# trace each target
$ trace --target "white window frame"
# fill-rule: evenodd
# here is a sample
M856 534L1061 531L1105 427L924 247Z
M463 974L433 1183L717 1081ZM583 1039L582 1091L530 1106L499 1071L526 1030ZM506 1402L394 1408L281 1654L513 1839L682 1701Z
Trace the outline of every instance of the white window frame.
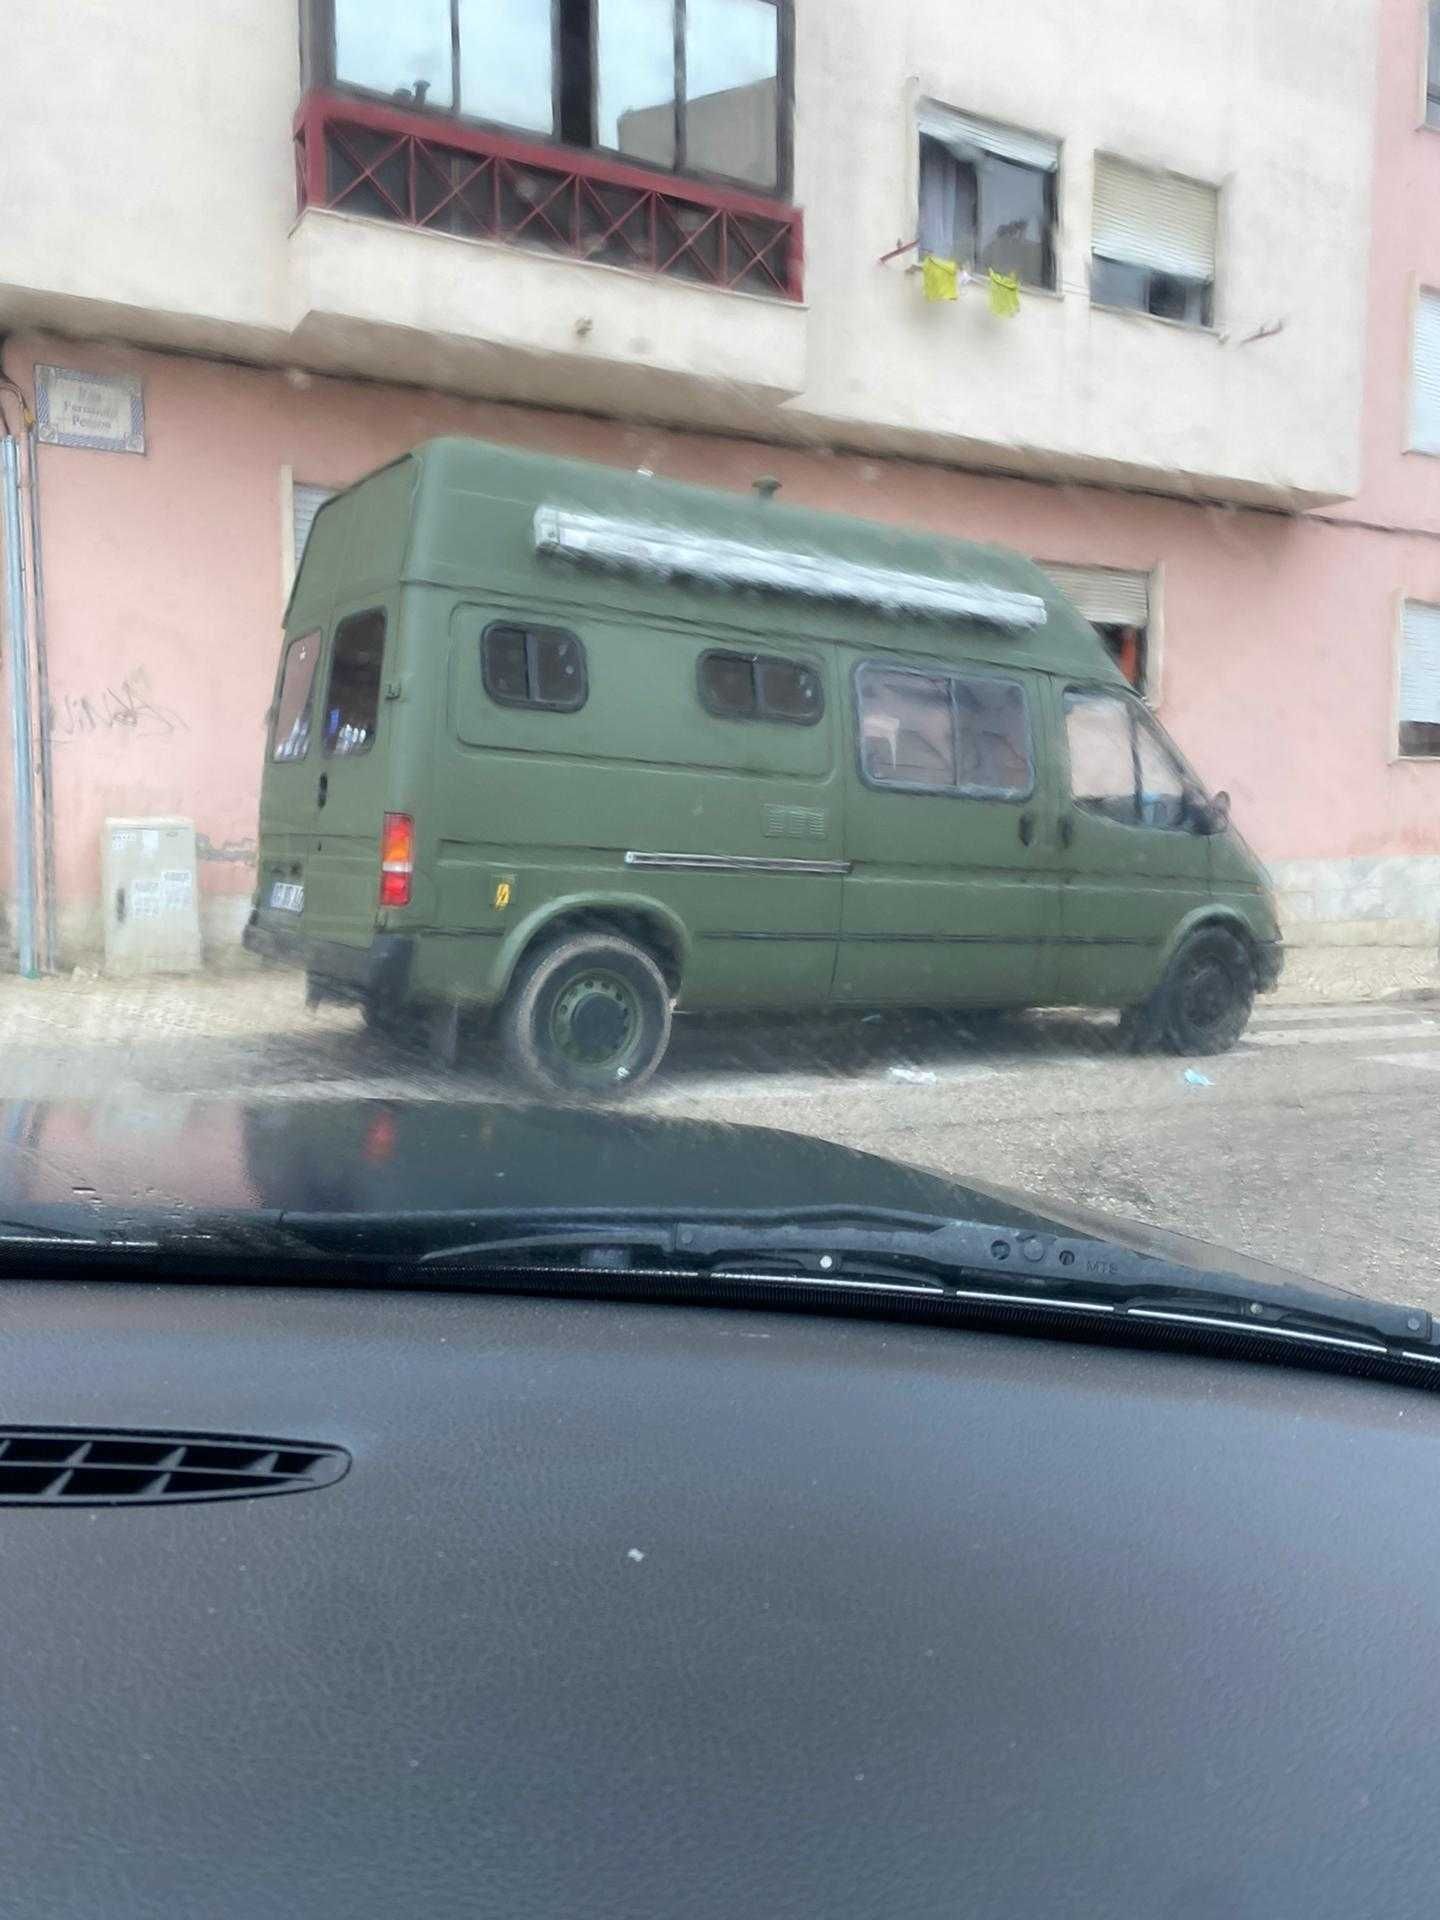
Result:
M1440 767L1440 753L1420 754L1403 752L1400 742L1401 710L1401 690L1406 648L1405 616L1407 607L1413 605L1429 608L1440 614L1440 591L1432 599L1402 591L1395 594L1392 630L1393 636L1391 689L1390 742L1390 764Z
M1440 132L1440 98L1434 103L1433 110L1430 94L1429 43L1431 9L1440 4L1440 0L1416 0L1419 23L1420 53L1418 78L1417 129Z
M1111 572L1146 580L1147 616L1145 627L1145 668L1144 685L1133 690L1150 710L1159 711L1164 624L1163 562L1157 561L1146 567L1127 567L1091 560L1040 560L1035 563L1052 578L1057 571L1062 575L1069 571ZM1055 583L1064 590L1063 578Z
M293 587L298 565L295 541L295 504L297 488L310 487L332 494L341 490L341 484L331 486L326 482L297 479L293 466L285 464L280 467L280 521L281 599L282 615Z
M1086 267L1092 309L1184 329L1191 334L1219 336L1224 226L1227 197L1225 181L1204 179L1109 148L1098 148L1092 153ZM1107 162L1132 172L1202 190L1212 198L1214 213L1208 282L1170 269L1141 262L1127 262L1096 246L1096 209L1102 166ZM1105 260L1174 278L1208 290L1208 317L1197 322L1095 299L1093 288L1096 254Z
M900 132L906 143L903 158L903 204L897 211L897 230L918 236L918 214L920 195L920 144L927 112L994 130L997 135L1014 134L1018 140L1034 142L1037 147L1054 148L1055 156L1050 252L1054 280L1051 286L1022 282L1024 297L1061 301L1065 294L1065 266L1062 248L1065 225L1064 199L1072 184L1067 177L1068 148L1063 138L1039 132L1005 116L964 111L949 104L946 87L912 76L905 85L905 111L900 117ZM918 271L920 257L917 244L912 257L912 270Z
M1406 431L1405 451L1430 458L1440 455L1440 386L1437 386L1436 414L1436 430L1433 443L1423 443L1417 438L1418 358L1417 351L1422 316L1427 299L1435 302L1435 325L1440 332L1440 287L1426 285L1417 278L1412 280L1407 334ZM1437 342L1437 368L1440 368L1440 342Z

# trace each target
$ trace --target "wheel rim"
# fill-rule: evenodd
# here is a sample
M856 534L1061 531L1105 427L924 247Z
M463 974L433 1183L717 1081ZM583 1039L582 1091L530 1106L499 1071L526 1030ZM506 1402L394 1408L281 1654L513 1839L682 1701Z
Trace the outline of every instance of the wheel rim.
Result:
M1195 960L1187 970L1181 985L1180 999L1182 1016L1191 1028L1201 1032L1210 1032L1224 1025L1233 1013L1236 999L1234 982L1228 969L1218 957L1206 956Z
M556 998L549 1019L549 1037L555 1053L570 1066L592 1072L612 1073L627 1064L638 1049L643 1021L640 1000L630 983L609 969L591 968L569 981Z

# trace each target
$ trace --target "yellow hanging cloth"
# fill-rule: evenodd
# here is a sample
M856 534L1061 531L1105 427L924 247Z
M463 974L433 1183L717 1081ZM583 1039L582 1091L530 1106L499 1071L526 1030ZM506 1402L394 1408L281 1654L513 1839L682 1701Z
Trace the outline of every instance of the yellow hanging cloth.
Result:
M922 280L924 296L927 301L953 301L957 300L958 278L958 264L955 260L942 258L927 254L922 260Z
M1019 314L1020 306L1019 284L1017 276L1001 274L992 269L988 272L989 304L991 313L998 317L1013 317Z

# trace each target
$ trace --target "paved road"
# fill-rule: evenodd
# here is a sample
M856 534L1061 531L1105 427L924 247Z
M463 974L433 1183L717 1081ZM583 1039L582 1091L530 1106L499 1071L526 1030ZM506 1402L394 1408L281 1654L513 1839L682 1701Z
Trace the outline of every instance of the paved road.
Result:
M1440 1307L1440 1005L1284 1006L1263 1003L1243 1045L1215 1061L1133 1058L1116 1053L1109 1019L1068 1014L1030 1015L982 1028L958 1018L680 1023L663 1075L633 1103L636 1109L780 1127L834 1139L940 1170L1155 1221L1338 1281ZM481 1055L456 1074L439 1073L425 1058L371 1040L348 1009L305 1013L294 978L267 976L119 990L46 983L0 1000L0 1096L193 1095L240 1092L259 1098L370 1096L455 1099L503 1092Z

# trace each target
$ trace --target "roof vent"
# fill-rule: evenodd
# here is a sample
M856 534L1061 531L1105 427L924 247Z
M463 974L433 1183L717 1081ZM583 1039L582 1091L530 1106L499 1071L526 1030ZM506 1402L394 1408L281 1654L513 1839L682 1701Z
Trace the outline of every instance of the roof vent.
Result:
M218 1434L2 1426L0 1430L0 1505L102 1506L183 1502L299 1492L333 1483L349 1469L350 1455L340 1448L293 1441Z

